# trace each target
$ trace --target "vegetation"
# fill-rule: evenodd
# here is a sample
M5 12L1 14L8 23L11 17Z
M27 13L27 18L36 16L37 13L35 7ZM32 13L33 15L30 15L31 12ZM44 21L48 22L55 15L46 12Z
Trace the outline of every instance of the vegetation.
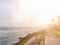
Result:
M31 34L29 34L23 38L19 38L22 39L17 43L13 45L24 45L27 41L33 37L38 35L42 35L41 40L39 41L40 43L43 39L43 45L45 45L45 41L44 43L45 39L45 36L47 32L45 31L47 30L40 30L42 31L35 32ZM53 26L53 24L47 28L50 29L48 30L52 30L50 31L55 35L60 38L60 16L59 16L57 21ZM54 22L54 21L53 20L53 22Z
M24 45L27 41L33 37L41 34L42 35L43 35L42 39L40 40L41 42L44 38L46 31L44 30L40 30L42 31L35 32L31 34L29 34L23 38L22 37L21 41L13 45Z
M58 16L57 21L54 25L52 24L50 28L49 26L49 30L51 30L53 34L57 36L58 37L60 37L60 16Z

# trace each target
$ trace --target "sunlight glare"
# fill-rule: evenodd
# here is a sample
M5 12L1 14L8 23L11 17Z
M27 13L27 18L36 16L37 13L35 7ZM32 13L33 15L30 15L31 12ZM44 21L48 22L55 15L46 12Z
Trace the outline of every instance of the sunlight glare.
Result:
M23 0L25 1L19 0L18 2L19 6L19 10L20 14L19 12L20 16L20 18L17 14L18 18L16 18L17 20L16 21L20 23L21 22L23 21L25 25L26 22L28 22L27 25L32 24L35 26L44 25L42 24L47 24L47 25L51 23L53 18L56 23L57 19L56 20L57 17L60 13L60 4L59 6L60 3L58 1L60 0L56 1L58 0L36 0L38 1L34 0L29 0L31 1L27 0ZM23 19L22 21L21 17L22 15Z

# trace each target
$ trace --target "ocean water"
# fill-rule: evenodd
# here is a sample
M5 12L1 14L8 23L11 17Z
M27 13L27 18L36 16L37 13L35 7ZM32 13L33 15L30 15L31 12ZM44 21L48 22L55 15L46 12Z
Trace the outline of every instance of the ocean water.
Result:
M40 30L42 28L38 29L40 28L0 28L0 45L12 45L20 40L18 38L22 36L23 36L23 37L29 33L30 33ZM55 36L51 37L53 36L47 36L46 41L45 41L47 45L47 42L52 45L55 44L53 45L58 45L56 44L60 45L60 38L54 37ZM49 41L49 39L50 39L50 40Z
M8 28L0 28L0 45L13 45L11 44L15 43L19 41L18 38L18 37L26 35L29 33L31 33L38 30L31 28L10 28L12 29Z

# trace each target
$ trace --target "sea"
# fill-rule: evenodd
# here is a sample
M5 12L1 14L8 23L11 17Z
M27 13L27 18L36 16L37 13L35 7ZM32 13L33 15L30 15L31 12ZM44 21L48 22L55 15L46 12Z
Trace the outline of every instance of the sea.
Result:
M28 34L31 33L32 33L38 30L39 29L33 28L0 28L0 45L12 45L20 40L17 38L22 37L23 37Z

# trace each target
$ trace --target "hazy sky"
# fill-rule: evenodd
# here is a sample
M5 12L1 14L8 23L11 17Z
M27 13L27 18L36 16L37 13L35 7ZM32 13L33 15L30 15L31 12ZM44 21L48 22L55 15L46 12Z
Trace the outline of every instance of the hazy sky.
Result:
M0 0L0 26L10 26L8 27L15 26L19 26L21 27L24 26L22 27L29 26L29 27L34 26L47 25L52 21L50 20L54 18L52 17L56 18L59 14L60 16L60 0Z
M16 8L15 4L16 5L15 3L17 3L13 0L0 0L0 26L4 26L2 27L7 26L12 26L14 22L14 18L16 11L15 6Z

